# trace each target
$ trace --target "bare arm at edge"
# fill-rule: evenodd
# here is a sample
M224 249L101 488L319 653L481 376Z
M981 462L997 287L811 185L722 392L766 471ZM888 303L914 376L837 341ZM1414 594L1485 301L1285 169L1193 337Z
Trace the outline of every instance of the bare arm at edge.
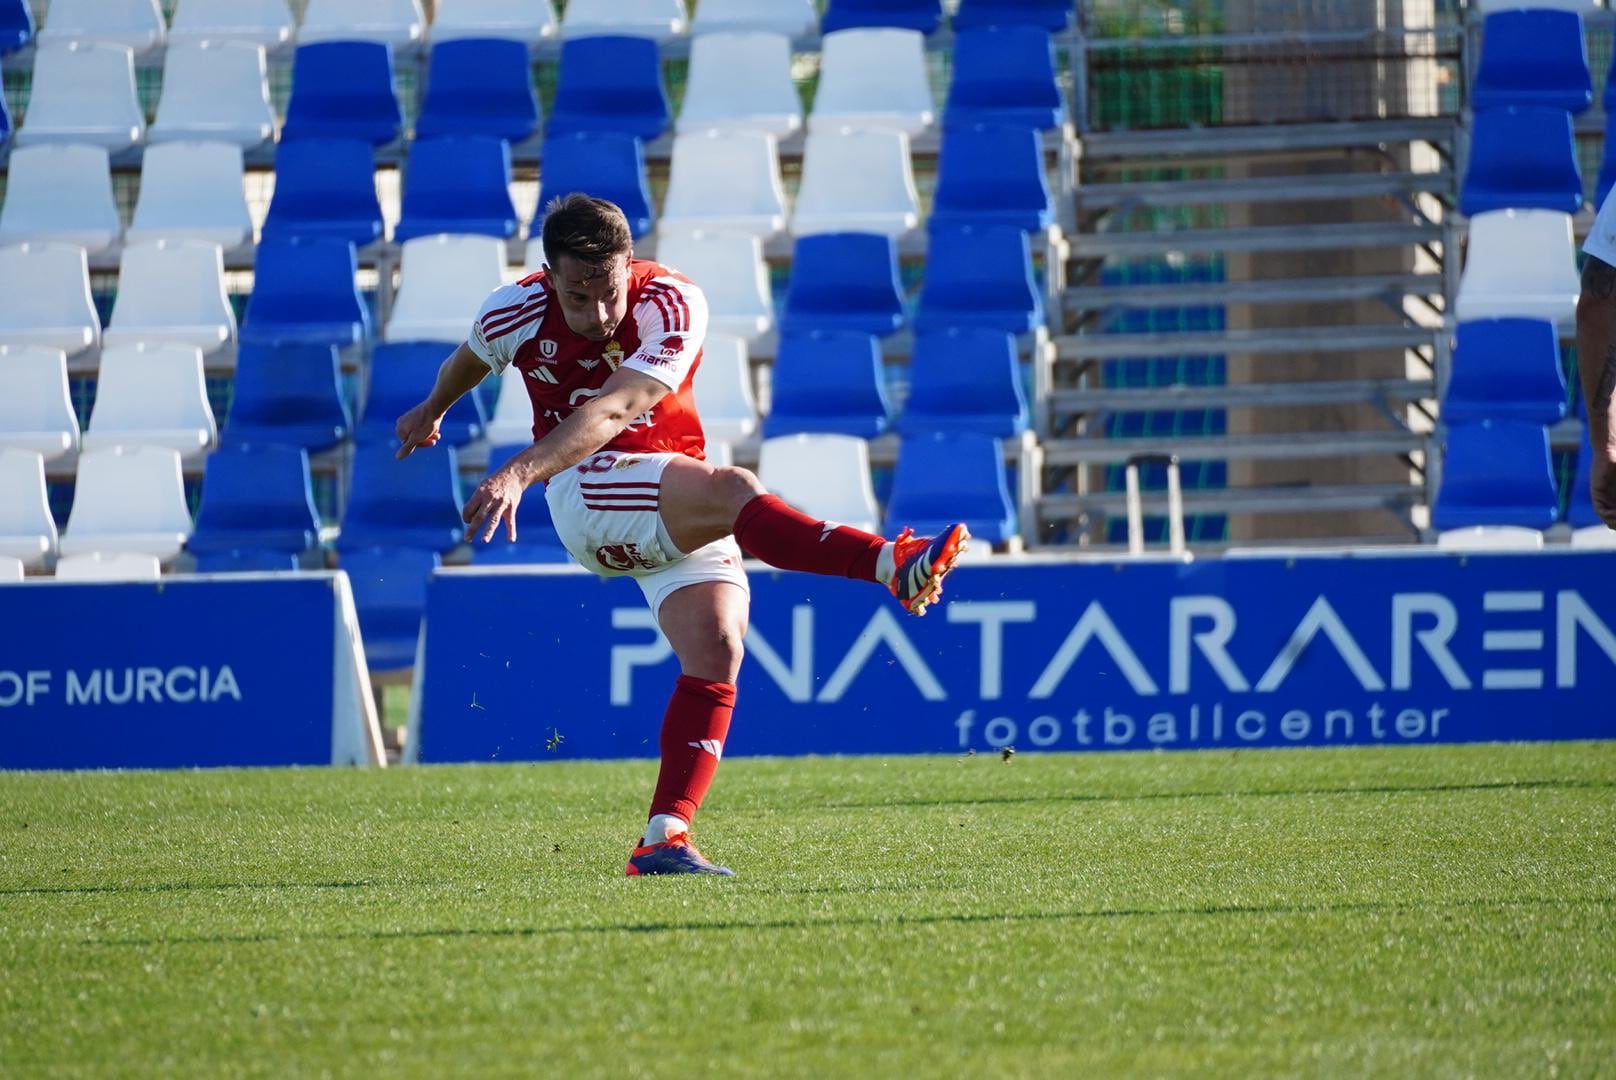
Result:
M1589 427L1589 440L1592 451L1591 472L1592 501L1596 511L1607 526L1616 529L1616 326L1616 268L1589 254L1585 260L1581 290L1576 313L1579 366Z

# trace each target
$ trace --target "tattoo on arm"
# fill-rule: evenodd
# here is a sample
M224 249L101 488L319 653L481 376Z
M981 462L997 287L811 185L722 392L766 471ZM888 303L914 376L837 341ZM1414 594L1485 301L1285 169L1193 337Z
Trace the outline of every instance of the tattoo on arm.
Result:
M1581 281L1583 294L1594 299L1609 300L1616 292L1616 268L1596 257L1589 254L1586 258Z

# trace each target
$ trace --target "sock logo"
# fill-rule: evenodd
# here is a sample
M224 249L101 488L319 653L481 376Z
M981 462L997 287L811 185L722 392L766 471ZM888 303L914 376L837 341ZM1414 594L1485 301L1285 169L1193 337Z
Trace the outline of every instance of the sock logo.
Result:
M822 522L822 527L820 541L822 543L837 529L843 527L841 523L833 521L827 520Z
M723 747L720 739L704 739L697 741L689 741L687 745L710 753L717 759L721 760Z

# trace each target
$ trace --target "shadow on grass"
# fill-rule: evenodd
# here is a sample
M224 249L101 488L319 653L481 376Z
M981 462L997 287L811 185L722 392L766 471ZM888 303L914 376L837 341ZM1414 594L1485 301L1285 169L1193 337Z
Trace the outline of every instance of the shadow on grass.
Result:
M123 939L89 938L80 944L114 947L304 943L326 941L368 941L377 942L466 938L515 939L586 935L846 929L866 927L892 928L949 925L1054 923L1115 919L1339 914L1530 907L1554 908L1616 905L1614 896L1534 897L1419 902L1375 901L1312 904L1220 905L1161 908L1104 909L1031 913L966 913L923 915L860 916L848 918L629 923L618 925L463 928L436 928L308 933L221 935L190 937Z

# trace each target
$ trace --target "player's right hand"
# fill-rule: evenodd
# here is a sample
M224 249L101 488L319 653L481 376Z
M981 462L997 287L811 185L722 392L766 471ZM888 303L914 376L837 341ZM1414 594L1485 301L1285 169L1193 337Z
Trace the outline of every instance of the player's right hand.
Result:
M440 426L443 414L434 414L424 402L404 413L397 422L395 432L400 445L395 458L403 459L419 447L431 447L441 439Z
M1608 452L1604 453L1595 451L1593 457L1591 467L1591 495L1594 508L1603 522L1612 529L1616 529L1616 462Z
M509 539L514 543L517 537L516 512L525 488L508 469L502 468L492 473L483 480L463 508L462 517L467 526L464 536L466 542L472 542L480 532L483 543L490 542L501 522L505 522Z

